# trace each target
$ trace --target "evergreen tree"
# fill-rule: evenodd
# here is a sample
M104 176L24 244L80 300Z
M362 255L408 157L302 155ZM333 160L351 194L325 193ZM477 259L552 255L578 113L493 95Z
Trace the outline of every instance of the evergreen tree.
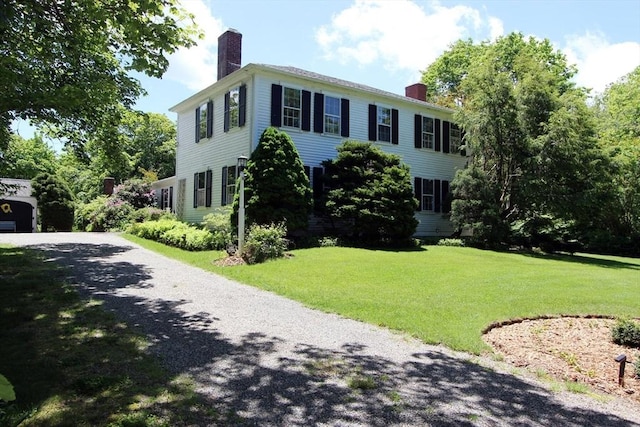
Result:
M297 150L289 135L273 127L269 127L261 135L258 146L251 155L247 165L245 184L246 216L247 226L254 224L266 225L284 222L289 235L295 235L307 230L309 217L312 207L312 194L308 177L305 172L304 167ZM237 215L238 201L238 196L234 203L234 211ZM233 224L237 224L236 215L234 215Z
M43 232L52 231L71 231L74 219L74 210L73 197L66 183L55 175L47 173L41 173L35 177L32 181L33 196L37 199L40 217L41 229Z
M330 189L327 195L326 210L331 218L348 224L351 232L350 237L356 242L375 245L382 244L399 245L406 244L415 231L418 223L414 216L418 203L413 194L413 189L408 167L401 163L399 156L386 153L371 143L352 141L345 141L337 148L338 154L336 159L324 161L325 179Z

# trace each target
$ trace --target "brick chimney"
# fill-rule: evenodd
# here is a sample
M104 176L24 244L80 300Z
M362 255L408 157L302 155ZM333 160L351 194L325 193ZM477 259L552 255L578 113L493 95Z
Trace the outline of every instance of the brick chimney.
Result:
M108 195L112 195L114 191L115 183L115 179L112 177L105 177L103 181L103 194Z
M426 101L426 85L422 83L416 83L406 87L405 90L405 96L411 98L421 101Z
M219 80L241 68L242 34L234 29L229 29L218 38L218 72L217 79Z

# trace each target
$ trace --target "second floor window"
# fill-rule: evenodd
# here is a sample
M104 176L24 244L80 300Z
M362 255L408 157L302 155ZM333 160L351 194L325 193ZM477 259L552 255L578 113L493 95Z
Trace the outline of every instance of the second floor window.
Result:
M328 96L325 96L324 115L324 132L326 133L340 135L340 124L341 120L340 111L340 106L341 102L340 99Z
M239 86L229 91L229 102L228 106L229 122L229 129L239 127L239 101L240 93Z
M434 122L433 118L427 117L422 117L422 148L434 149Z
M198 111L199 115L198 119L199 127L199 139L203 139L207 138L207 122L208 108L208 104L204 103L199 107Z
M378 106L377 109L377 140L387 142L391 142L391 109L389 108Z
M300 128L301 110L301 90L285 87L283 93L283 125L290 127Z
M460 128L455 124L451 123L450 128L450 153L458 153L462 144L462 137Z

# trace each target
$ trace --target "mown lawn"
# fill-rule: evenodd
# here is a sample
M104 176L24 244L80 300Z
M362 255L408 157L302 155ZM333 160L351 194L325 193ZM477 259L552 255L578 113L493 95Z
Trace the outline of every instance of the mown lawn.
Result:
M65 271L58 268L36 251L0 245L0 373L7 377L15 388L16 400L7 404L0 403L0 426L112 426L165 426L204 425L215 421L219 414L199 399L188 378L169 375L145 350L149 345L148 341L102 309L99 301L82 300L74 290L64 283Z
M385 251L335 247L294 250L291 257L252 266L218 267L211 261L222 256L221 252L190 253L127 235L130 240L166 255L254 286L292 298L312 307L405 332L429 343L441 343L454 349L480 354L488 349L481 339L482 331L492 323L509 319L561 314L582 315L640 316L640 259L589 255L541 255L486 251L469 248L427 246L415 251Z

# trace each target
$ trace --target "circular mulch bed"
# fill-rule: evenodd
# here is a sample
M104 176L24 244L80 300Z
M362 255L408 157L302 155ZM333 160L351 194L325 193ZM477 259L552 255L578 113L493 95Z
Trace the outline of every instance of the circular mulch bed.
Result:
M640 363L640 350L614 344L611 340L611 328L617 321L613 319L603 318L589 318L563 317L521 321L493 328L484 335L484 340L508 362L518 367L524 367L542 377L548 376L560 381L572 381L586 384L596 393L620 396L640 405L640 379L635 377L634 363ZM621 354L625 354L629 363L625 364L624 387L618 386L619 365L614 359Z

